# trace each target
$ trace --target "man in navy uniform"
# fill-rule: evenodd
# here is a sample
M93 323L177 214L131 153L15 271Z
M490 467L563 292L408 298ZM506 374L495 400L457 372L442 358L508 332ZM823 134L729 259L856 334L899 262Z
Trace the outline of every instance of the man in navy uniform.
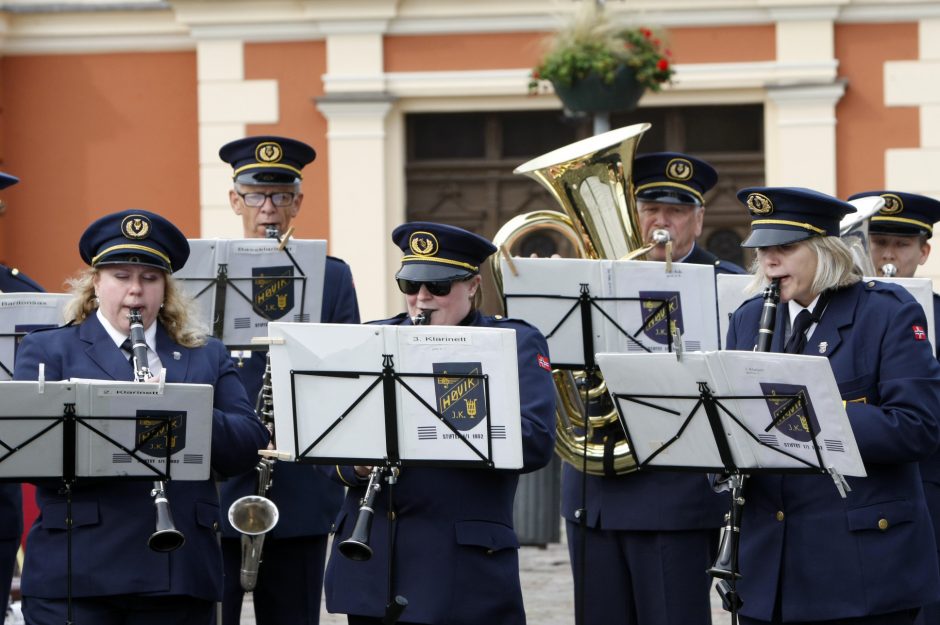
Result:
M19 547L23 529L22 493L20 484L0 484L0 610L0 615L6 613L15 566L16 557ZM43 288L17 269L0 264L0 292L42 292ZM0 189L4 189L19 182L18 178L0 171ZM0 215L5 211L6 205L0 202Z
M670 152L639 154L634 160L633 176L641 236L645 242L653 242L653 231L666 230L670 236L672 259L676 262L713 265L717 273L743 274L745 270L733 263L721 259L697 244L696 240L702 233L705 210L705 194L717 183L718 173L706 162L685 154ZM660 244L651 249L646 256L648 260L665 261L667 257L667 246Z
M850 197L850 201L860 198L874 196L884 198L885 204L869 221L869 245L873 264L879 275L885 275L885 267L890 264L895 268L893 275L897 277L913 277L918 266L927 262L931 249L929 241L933 232L933 225L940 220L940 201L923 195L887 190L861 192ZM940 454L936 454L920 463L921 475L934 528L936 542L940 545ZM940 603L924 606L919 624L940 624ZM936 346L940 345L940 296L933 294L933 324L931 328ZM940 358L940 346L936 353Z
M343 489L311 467L277 461L272 476L272 485L267 495L279 509L279 523L265 538L257 585L252 593L257 625L299 624L314 625L318 624L328 535L343 498ZM270 227L282 236L299 212L303 201L302 168L316 158L313 148L298 140L274 136L254 136L229 142L219 150L220 159L233 166L233 187L229 192L229 200L234 213L242 218L244 238L263 238ZM227 520L227 509L236 498L256 493L258 476L253 472L222 484L223 546L225 581L223 605L223 625L238 625L244 592L240 585L241 548L240 535ZM329 255L326 260L320 321L324 323L360 323L356 294L349 265ZM237 357L236 368L251 398L257 397L261 387L266 358L263 351Z
M714 493L704 475L691 473L651 472L601 476L587 475L565 463L562 478L562 513L566 521L570 557L575 581L575 613L578 624L639 623L646 625L680 623L686 625L711 623L709 592L711 581L705 570L711 566L723 517L731 505L727 496ZM655 229L668 231L674 262L712 265L716 273L745 273L739 266L719 259L696 244L695 239L701 234L705 209L704 196L717 182L717 172L702 160L679 153L653 153L637 156L633 168L640 230L645 242L653 242ZM648 254L649 260L667 260L666 245L657 245Z
M742 304L732 316L726 343L729 349L752 351L762 330L773 329L771 351L827 357L868 476L861 478L848 477L845 498L839 496L830 478L818 475L759 473L748 478L740 536L740 579L736 585L742 601L741 625L794 624L910 625L923 605L940 600L940 581L934 535L918 464L935 454L940 440L940 366L926 338L926 315L915 299L898 285L863 279L848 246L839 237L842 217L856 211L852 204L806 188L764 187L739 190L738 199L749 208L752 232L742 245L758 251L753 290L757 292L773 280L779 281L780 300L774 325L762 328L763 299L755 297ZM779 434L789 437L794 424L780 423Z

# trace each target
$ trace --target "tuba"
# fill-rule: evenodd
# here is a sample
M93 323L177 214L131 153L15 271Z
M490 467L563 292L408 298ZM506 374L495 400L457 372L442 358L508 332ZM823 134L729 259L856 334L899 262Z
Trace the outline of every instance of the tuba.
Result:
M876 276L875 269L871 258L868 227L872 216L878 213L884 205L884 198L877 196L866 196L848 202L856 208L858 212L848 214L840 221L840 238L849 247L856 264L864 276Z
M564 212L545 210L517 216L501 227L492 241L499 249L491 265L497 290L503 295L502 273L505 265L511 269L512 255L528 255L527 250L557 243L566 248L567 255L591 259L640 259L654 244L643 245L636 208L632 178L632 166L638 143L651 124L641 123L617 129L573 143L543 155L519 166L514 172L533 178L546 188L560 205ZM555 370L553 374L558 398L556 413L556 453L569 464L592 475L623 474L636 469L626 440L612 446L610 464L605 463L605 444L593 442L597 431L618 424L617 412L607 398L606 384L598 377L586 381L587 373ZM603 405L602 413L587 415L579 386L588 383L588 405Z

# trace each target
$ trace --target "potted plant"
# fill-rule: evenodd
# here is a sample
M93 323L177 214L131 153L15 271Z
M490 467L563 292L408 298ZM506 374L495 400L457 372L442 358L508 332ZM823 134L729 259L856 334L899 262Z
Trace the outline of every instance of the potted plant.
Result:
M671 52L664 47L662 38L646 27L624 28L612 23L604 12L591 3L585 3L585 7L577 13L575 19L551 38L548 51L530 75L529 92L535 94L542 90L546 81L551 83L566 109L573 112L588 112L633 110L646 90L659 91L664 83L670 82L674 72L670 58Z

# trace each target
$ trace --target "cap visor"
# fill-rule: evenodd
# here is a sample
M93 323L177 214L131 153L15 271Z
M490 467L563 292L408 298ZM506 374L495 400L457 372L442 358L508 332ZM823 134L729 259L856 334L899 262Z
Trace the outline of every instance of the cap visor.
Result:
M868 228L869 234L880 234L896 236L904 236L909 237L921 235L921 234L929 236L931 233L927 232L925 229L911 226L895 225L893 226L875 222L870 222Z
M800 241L810 238L813 235L804 231L779 229L766 228L754 229L747 239L741 243L741 247L750 248L769 247L777 245L783 245Z
M300 181L300 178L290 173L286 173L282 170L275 171L265 170L255 170L248 172L244 172L240 174L234 179L236 183L248 185L265 185L294 184Z
M413 281L436 281L453 280L470 276L472 272L460 268L439 264L413 262L402 265L395 277Z
M141 253L132 256L120 255L111 255L97 261L94 266L96 267L104 265L117 265L121 264L128 265L142 265L157 268L172 273L172 269L162 259L146 254Z
M694 195L674 189L656 188L652 188L640 192L636 196L637 199L642 201L682 205L701 205L701 202Z

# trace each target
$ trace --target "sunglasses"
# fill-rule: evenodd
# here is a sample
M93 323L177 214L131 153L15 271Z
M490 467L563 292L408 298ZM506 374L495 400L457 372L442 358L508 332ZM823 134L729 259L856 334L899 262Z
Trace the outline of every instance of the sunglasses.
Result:
M401 292L407 295L416 295L423 284L426 288L431 295L440 297L448 295L451 291L453 283L466 281L474 276L469 276L471 277L452 280L430 281L413 281L401 278L396 279L398 286Z

